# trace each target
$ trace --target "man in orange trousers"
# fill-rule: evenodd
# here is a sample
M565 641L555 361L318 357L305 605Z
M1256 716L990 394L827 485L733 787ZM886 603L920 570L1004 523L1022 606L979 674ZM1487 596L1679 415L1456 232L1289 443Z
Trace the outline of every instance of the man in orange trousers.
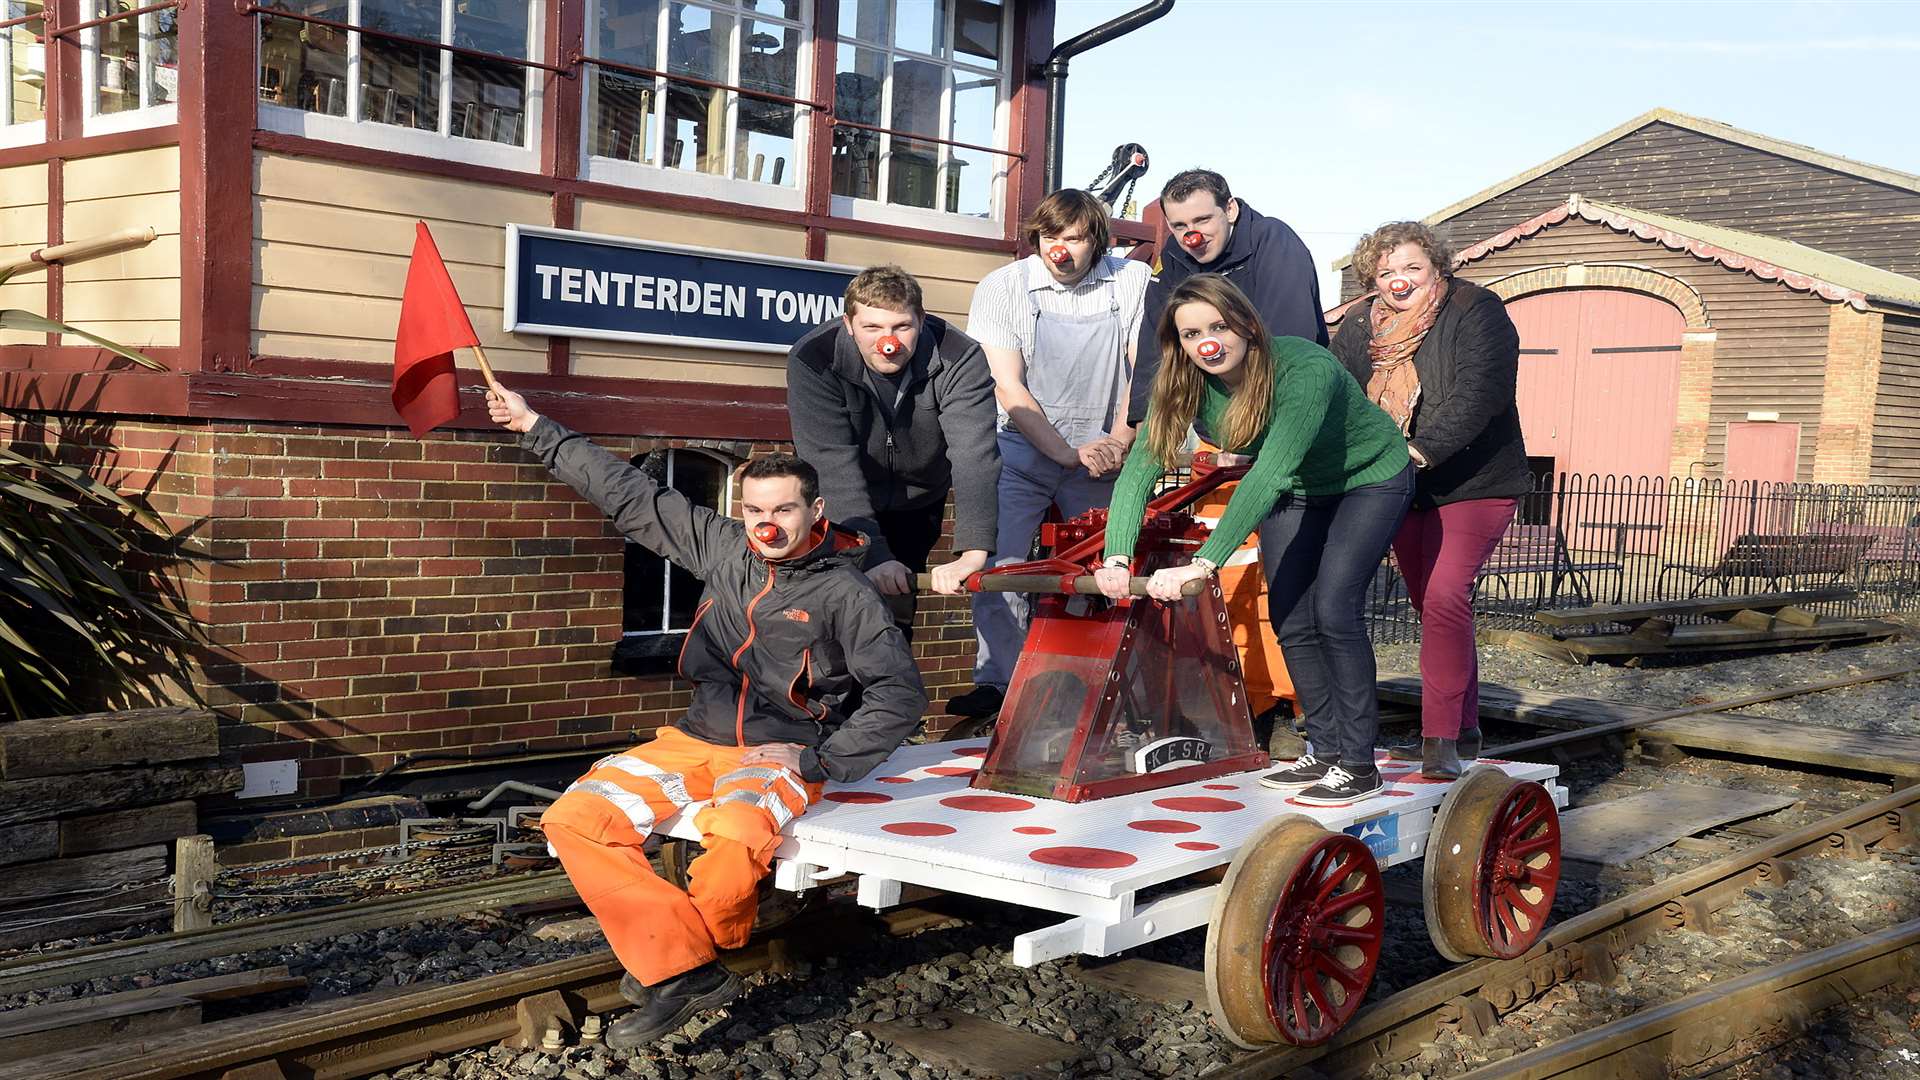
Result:
M739 473L743 522L707 511L581 436L529 410L520 395L497 388L487 395L492 420L522 434L522 445L611 518L619 532L700 578L706 586L680 656L679 672L695 689L686 716L640 748L602 758L542 815L542 830L628 973L621 990L638 1008L609 1026L605 1041L615 1049L633 1049L675 1031L697 1012L725 1004L740 993L740 980L718 962L719 950L744 946L752 928L759 890L785 826L819 798L825 780L855 781L876 767L918 726L927 698L904 636L859 566L865 540L826 521L815 469L789 454L751 460ZM643 847L656 824L694 805L704 851L690 866L685 893L655 875Z

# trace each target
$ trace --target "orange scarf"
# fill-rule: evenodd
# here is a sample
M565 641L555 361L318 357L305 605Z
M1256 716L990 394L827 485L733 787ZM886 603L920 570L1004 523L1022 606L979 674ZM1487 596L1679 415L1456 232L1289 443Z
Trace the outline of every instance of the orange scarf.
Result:
M1414 409L1420 397L1419 377L1412 360L1436 320L1448 292L1448 279L1443 278L1432 284L1423 303L1403 311L1396 311L1377 295L1370 309L1372 334L1369 344L1372 373L1366 388L1367 396L1393 417L1404 437L1409 432Z

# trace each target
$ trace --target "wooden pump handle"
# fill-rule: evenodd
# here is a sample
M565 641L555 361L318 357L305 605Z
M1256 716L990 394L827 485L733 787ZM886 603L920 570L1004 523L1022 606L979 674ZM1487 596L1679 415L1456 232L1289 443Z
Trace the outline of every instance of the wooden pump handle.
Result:
M1069 592L1082 595L1101 595L1093 575L1081 575L1069 579L1062 575L1032 574L977 574L969 583L970 591L1055 595ZM1129 594L1138 597L1146 597L1148 577L1136 576L1129 580ZM1198 596L1206 587L1205 579L1194 579L1182 587L1182 597ZM931 590L931 575L923 573L916 576L916 587L923 592ZM1070 584L1071 588L1063 588L1063 583Z
M154 240L157 234L153 227L133 227L104 235L38 249L21 258L0 266L0 274L15 274L57 263L74 263L144 246Z

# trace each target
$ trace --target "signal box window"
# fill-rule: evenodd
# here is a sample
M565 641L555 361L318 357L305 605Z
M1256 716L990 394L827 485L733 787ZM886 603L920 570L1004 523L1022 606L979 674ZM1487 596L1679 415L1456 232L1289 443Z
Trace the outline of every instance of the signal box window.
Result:
M623 620L623 636L614 651L614 669L629 675L665 675L674 673L680 648L694 620L701 584L694 576L637 544L627 543L625 554ZM723 515L730 513L729 487L730 466L722 460L698 451L676 449L655 451L634 459L634 463L658 483L682 493L695 503Z

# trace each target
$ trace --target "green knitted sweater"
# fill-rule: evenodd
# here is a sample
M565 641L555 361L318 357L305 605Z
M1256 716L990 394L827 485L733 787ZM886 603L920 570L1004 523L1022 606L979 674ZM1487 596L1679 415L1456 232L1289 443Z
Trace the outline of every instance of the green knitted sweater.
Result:
M1273 338L1276 373L1270 425L1246 447L1225 448L1256 459L1233 493L1211 536L1196 554L1219 565L1247 539L1285 494L1312 496L1336 495L1395 477L1410 463L1405 441L1389 416L1367 399L1361 387L1327 350L1300 337ZM1105 539L1106 555L1133 554L1148 496L1165 471L1147 449L1144 422L1114 486ZM1231 391L1208 375L1199 418L1208 432L1219 432Z

